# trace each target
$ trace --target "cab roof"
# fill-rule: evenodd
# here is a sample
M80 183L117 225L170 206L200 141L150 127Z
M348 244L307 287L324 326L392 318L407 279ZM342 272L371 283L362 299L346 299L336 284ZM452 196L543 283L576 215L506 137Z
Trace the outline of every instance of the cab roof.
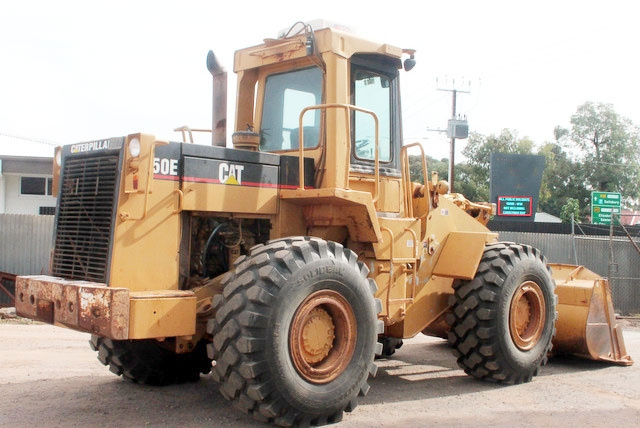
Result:
M332 53L345 58L349 58L357 53L372 54L378 54L400 60L404 51L400 48L387 44L383 44L364 39L344 30L329 27L316 30L312 30L310 26L304 26L305 30L289 37L283 37L275 39L265 39L262 44L236 51L234 65L234 72L247 70L263 66L297 59L318 54Z

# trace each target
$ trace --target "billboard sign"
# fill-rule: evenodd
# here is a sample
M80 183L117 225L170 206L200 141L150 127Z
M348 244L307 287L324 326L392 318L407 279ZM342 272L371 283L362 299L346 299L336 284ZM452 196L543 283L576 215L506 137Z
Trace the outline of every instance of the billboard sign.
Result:
M490 202L496 204L497 208L496 220L514 222L534 222L537 208L543 171L545 167L545 157L540 155L526 155L495 152L491 154Z
M498 196L498 216L532 216L532 196Z

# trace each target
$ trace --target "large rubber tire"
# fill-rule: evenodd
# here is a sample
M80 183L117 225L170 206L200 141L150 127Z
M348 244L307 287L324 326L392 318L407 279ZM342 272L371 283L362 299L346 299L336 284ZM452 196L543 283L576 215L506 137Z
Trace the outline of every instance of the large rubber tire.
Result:
M220 392L237 407L257 420L283 426L318 425L339 422L344 412L355 409L358 395L364 396L369 389L367 378L375 375L374 354L381 349L376 340L384 325L376 317L381 308L380 302L374 298L376 287L374 281L367 278L368 270L353 252L336 243L314 238L300 237L277 240L253 248L248 256L242 257L236 262L235 267L223 280L224 292L214 299L215 318L209 321L208 331L214 338L208 353L216 362L211 374L220 384Z
M382 345L382 349L380 353L376 354L376 358L386 358L390 357L394 355L397 349L400 349L403 345L403 340L396 338L384 336L378 336L378 342Z
M448 339L454 350L459 365L468 374L476 378L506 384L515 384L530 381L537 373L540 366L546 364L548 352L551 348L551 341L555 333L556 307L555 285L545 259L537 249L529 246L510 243L496 243L486 247L474 280L462 281L454 285L455 293L452 297L452 310L447 319L450 329Z
M199 375L209 373L211 369L211 361L207 356L206 343L202 340L191 353L177 354L166 348L155 340L113 340L92 335L90 341L90 345L93 350L98 352L98 360L103 364L109 367L110 371L132 382L141 384L158 386L195 381L199 380Z

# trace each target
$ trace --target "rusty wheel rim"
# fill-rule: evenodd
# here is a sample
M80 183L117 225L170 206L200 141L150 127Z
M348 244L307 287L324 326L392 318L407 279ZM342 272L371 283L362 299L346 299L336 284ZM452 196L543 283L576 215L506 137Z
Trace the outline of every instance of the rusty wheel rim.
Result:
M509 325L511 337L515 345L521 350L526 351L532 349L538 342L542 335L544 328L546 317L546 307L543 292L539 285L532 281L526 281L519 286L514 295L511 302L509 320Z
M312 383L319 384L325 384L337 378L347 367L354 353L357 334L357 329L353 309L343 296L333 290L320 290L308 296L297 309L292 321L289 336L289 345L291 357L294 367L303 378Z

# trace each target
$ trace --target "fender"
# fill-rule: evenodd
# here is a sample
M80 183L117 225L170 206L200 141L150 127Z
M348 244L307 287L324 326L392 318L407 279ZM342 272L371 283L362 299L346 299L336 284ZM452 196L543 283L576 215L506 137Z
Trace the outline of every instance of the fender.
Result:
M485 245L490 242L494 242L496 234L489 232L477 232L455 231L449 233L441 246L433 271L433 275L451 278L470 280L474 278L479 264L482 257Z

